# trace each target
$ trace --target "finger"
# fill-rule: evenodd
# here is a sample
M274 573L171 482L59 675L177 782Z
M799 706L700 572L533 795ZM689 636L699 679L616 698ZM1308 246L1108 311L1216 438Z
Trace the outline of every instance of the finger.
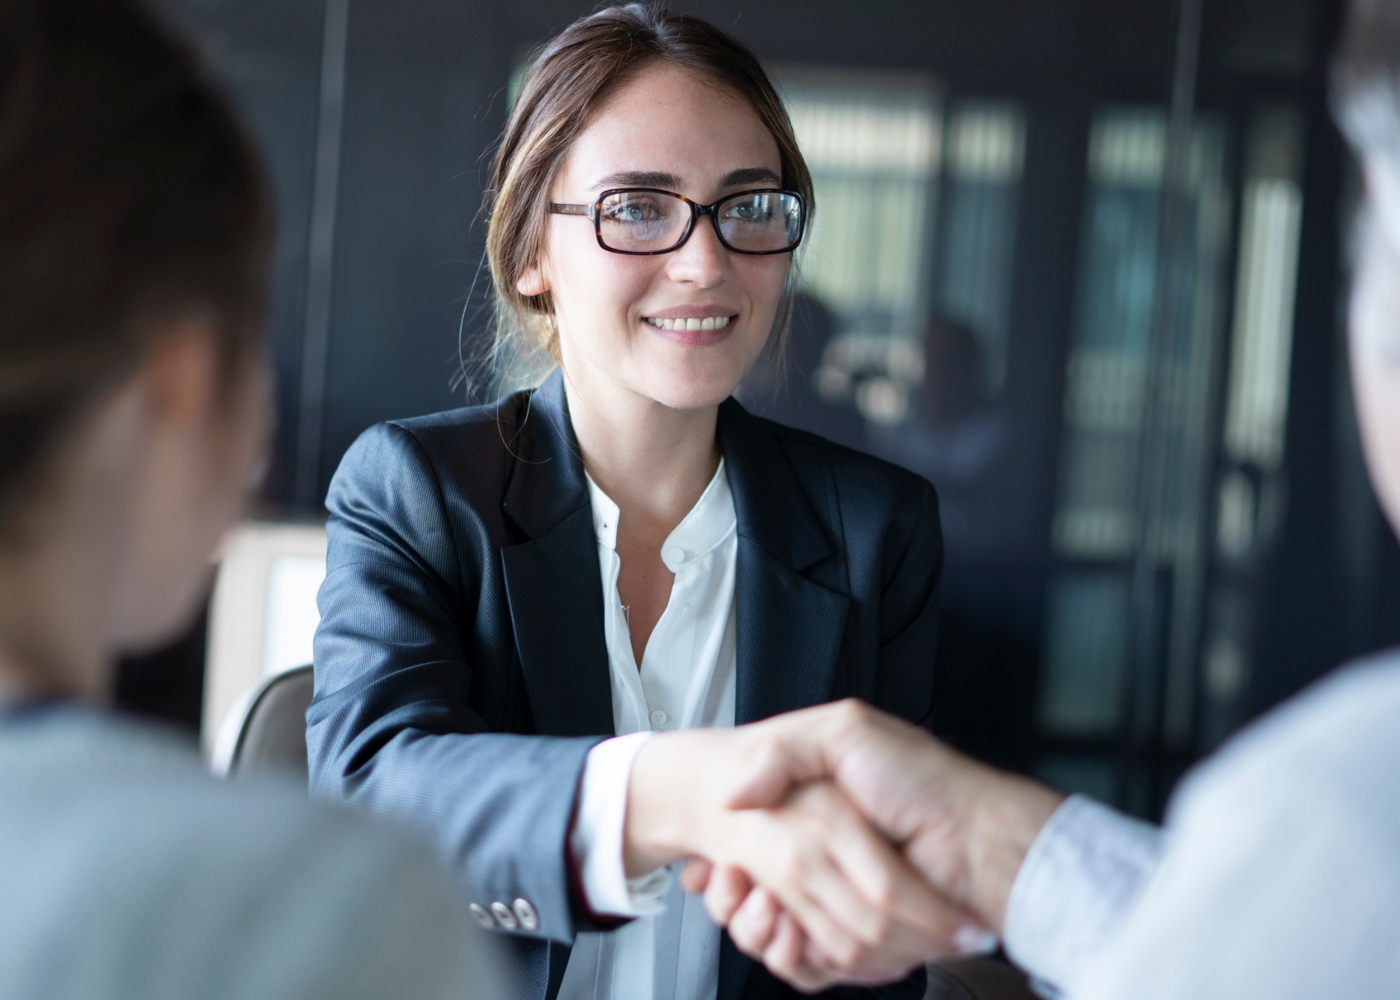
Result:
M976 918L928 885L884 838L872 831L843 795L827 784L808 791L812 805L828 812L835 828L826 842L843 879L814 888L829 905L844 905L850 908L852 930L868 945L885 947L893 953L919 958L941 957L959 950L955 936ZM842 880L855 888L863 905L853 904L843 891Z
M692 858L687 862L680 875L680 882L685 891L692 894L698 894L705 891L711 876L713 866L708 860L701 858Z
M727 925L752 891L754 885L743 870L731 865L717 865L713 870L704 898L705 908L714 924L722 927Z
M755 889L743 902L728 925L729 932L736 945L746 954L756 957L762 955L772 942L780 915L782 911L775 897L765 889Z
M734 781L728 803L731 809L776 807L798 784L833 776L841 757L833 753L831 736L856 729L863 718L863 710L853 698L841 702L788 713L741 728L749 733L752 744L744 764Z
M912 871L882 837L873 832L840 792L828 784L807 787L794 801L792 809L819 815L826 835L820 842L825 855L809 868L804 889L859 947L832 935L795 902L789 905L815 942L845 970L872 960L890 964L913 964L947 945L937 912L942 902Z
M892 918L869 901L854 887L835 861L828 857L826 864L814 866L805 881L804 889L809 898L809 906L793 905L790 910L802 924L812 942L831 958L831 966L843 975L850 975L863 966L871 964L909 966L921 961L927 948L918 934L896 924Z
M895 965L866 964L844 971L837 969L831 959L809 940L803 958L804 964L816 975L848 985L875 986L902 981L922 962L912 964L902 963Z
M763 953L763 961L770 971L804 993L817 993L838 981L836 977L813 968L802 961L807 948L807 940L802 928L790 914L782 913L778 919L773 941Z
M779 810L751 810L735 813L734 843L743 845L742 854L734 857L752 876L757 875L809 937L846 969L863 960L866 944L859 935L863 932L870 939L881 918L851 885L830 856L827 841L832 834L828 820L834 820L839 835L873 836L852 812L839 792L827 786L826 803L815 803L812 793L804 793ZM724 917L724 907L717 905L711 917Z

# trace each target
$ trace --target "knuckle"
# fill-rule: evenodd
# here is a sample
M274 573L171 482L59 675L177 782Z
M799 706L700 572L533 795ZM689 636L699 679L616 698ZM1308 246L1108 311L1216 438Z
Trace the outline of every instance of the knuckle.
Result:
M869 889L871 902L878 908L882 915L882 920L894 907L898 891L894 877L887 871L881 871L874 879Z
M853 969L861 963L864 957L865 950L859 942L852 938L845 938L836 945L835 953L831 956L839 968L844 971Z
M878 915L869 925L863 938L864 942L870 946L881 946L889 943L893 936L894 929L892 920L883 915Z

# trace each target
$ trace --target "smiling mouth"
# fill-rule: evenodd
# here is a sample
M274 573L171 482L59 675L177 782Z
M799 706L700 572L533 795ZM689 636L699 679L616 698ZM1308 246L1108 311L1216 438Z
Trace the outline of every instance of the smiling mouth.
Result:
M702 318L681 318L669 319L646 317L645 321L658 329L674 331L712 331L726 328L733 317L729 316L713 316Z

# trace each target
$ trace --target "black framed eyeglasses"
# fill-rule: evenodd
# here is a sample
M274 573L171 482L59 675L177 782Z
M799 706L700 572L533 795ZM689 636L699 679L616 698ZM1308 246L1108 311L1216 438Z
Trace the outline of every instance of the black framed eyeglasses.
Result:
M549 210L553 214L586 216L593 221L599 246L611 252L635 255L654 255L672 252L682 247L693 233L697 217L709 215L721 245L736 253L754 255L780 254L792 251L801 243L806 221L806 204L798 192L782 189L755 189L732 194L709 205L701 205L678 193L652 188L622 188L603 191L595 202L589 205L550 203Z

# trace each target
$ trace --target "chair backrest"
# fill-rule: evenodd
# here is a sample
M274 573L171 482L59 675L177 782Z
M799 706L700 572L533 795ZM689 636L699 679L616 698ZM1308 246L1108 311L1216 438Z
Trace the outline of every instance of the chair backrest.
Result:
M947 960L929 966L926 1000L1039 1000L1026 976L1008 963L990 956Z
M313 668L306 665L286 670L266 679L245 694L227 715L216 738L211 759L211 771L221 777L231 778L274 771L306 780L308 770L305 737L305 713L313 694Z
M312 660L312 636L319 619L315 597L324 574L326 537L323 525L262 522L248 522L231 534L222 553L210 610L201 743L209 756L219 729L235 704L265 678Z

